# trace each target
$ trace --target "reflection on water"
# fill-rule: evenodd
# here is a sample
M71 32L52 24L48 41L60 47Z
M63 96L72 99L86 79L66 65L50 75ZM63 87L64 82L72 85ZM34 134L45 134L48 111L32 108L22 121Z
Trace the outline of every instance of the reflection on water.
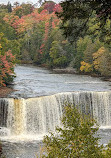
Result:
M102 144L106 145L110 142L111 138L111 129L100 129L98 132L98 134L101 139L100 140L100 144Z
M3 142L3 154L5 157L6 158L38 158L36 157L40 155L41 145L42 147L42 142L38 141L34 141L36 142L24 143L26 142L19 143Z
M32 141L28 142L20 142L22 143L18 142L14 143L12 142L3 142L3 153L6 158L37 158L37 156L40 157L41 150L43 145L42 142L43 141L35 141L31 142ZM100 129L98 132L98 136L101 137L100 142L100 144L104 144L104 145L108 144L109 140L111 140L111 129Z
M23 66L16 66L15 68L15 72L17 76L14 80L14 85L13 87L16 91L12 93L9 97L24 97L24 98L41 96L54 94L56 93L63 92L82 91L107 91L111 89L110 84L111 83L103 81L98 78L94 78L89 76L73 74L57 74L53 73L50 71L49 70L34 66L30 65L29 66L25 65Z

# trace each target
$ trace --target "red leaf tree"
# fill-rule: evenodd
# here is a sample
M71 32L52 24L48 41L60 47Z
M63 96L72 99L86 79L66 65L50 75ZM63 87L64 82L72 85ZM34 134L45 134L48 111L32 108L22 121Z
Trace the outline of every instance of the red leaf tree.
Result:
M3 54L1 50L2 48L1 43L0 45L0 88L2 86L6 86L6 84L12 81L14 76L14 68L15 58L12 54L10 50L4 53Z

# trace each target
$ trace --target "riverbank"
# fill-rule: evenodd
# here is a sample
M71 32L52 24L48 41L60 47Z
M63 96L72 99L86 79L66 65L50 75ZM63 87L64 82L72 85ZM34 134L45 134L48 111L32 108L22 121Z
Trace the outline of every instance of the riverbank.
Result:
M12 88L6 87L0 87L0 98L2 98L7 97L10 93L14 91Z
M103 77L102 80L111 82L111 77Z
M69 67L65 68L56 68L51 70L55 73L59 73L57 74L61 73L72 74L85 75L93 77L98 77L102 79L103 81L107 81L111 82L111 77L102 76L97 74L92 74L82 73L78 72L75 68Z
M75 69L71 67L66 67L68 68L64 68L60 69L60 68L53 69L53 72L58 73L65 73L74 74L78 74L76 70L77 69Z

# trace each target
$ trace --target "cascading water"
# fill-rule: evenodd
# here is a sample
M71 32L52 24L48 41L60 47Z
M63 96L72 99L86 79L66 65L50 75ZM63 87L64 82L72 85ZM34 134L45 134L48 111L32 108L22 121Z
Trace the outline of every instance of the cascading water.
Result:
M29 138L33 136L35 137L36 136L41 135L39 134L46 135L49 130L54 131L56 126L60 126L61 121L60 120L65 102L71 103L78 106L81 110L83 112L87 114L91 114L95 119L97 119L98 124L102 127L110 127L111 125L111 92L68 92L64 93L59 93L54 95L35 98L24 99L20 99L6 98L8 99L1 98L0 101L0 127L1 125L0 134L2 139L6 138L15 137L19 136L19 138L26 136Z

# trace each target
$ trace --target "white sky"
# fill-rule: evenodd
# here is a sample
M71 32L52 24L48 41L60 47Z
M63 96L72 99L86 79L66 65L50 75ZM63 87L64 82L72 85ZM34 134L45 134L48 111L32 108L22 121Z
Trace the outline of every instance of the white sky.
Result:
M31 3L35 4L39 1L37 0L0 0L0 4L7 4L9 1L12 5L14 2L19 2L21 5L22 2L26 3L27 2L33 2ZM53 0L54 2L58 3L62 0Z

